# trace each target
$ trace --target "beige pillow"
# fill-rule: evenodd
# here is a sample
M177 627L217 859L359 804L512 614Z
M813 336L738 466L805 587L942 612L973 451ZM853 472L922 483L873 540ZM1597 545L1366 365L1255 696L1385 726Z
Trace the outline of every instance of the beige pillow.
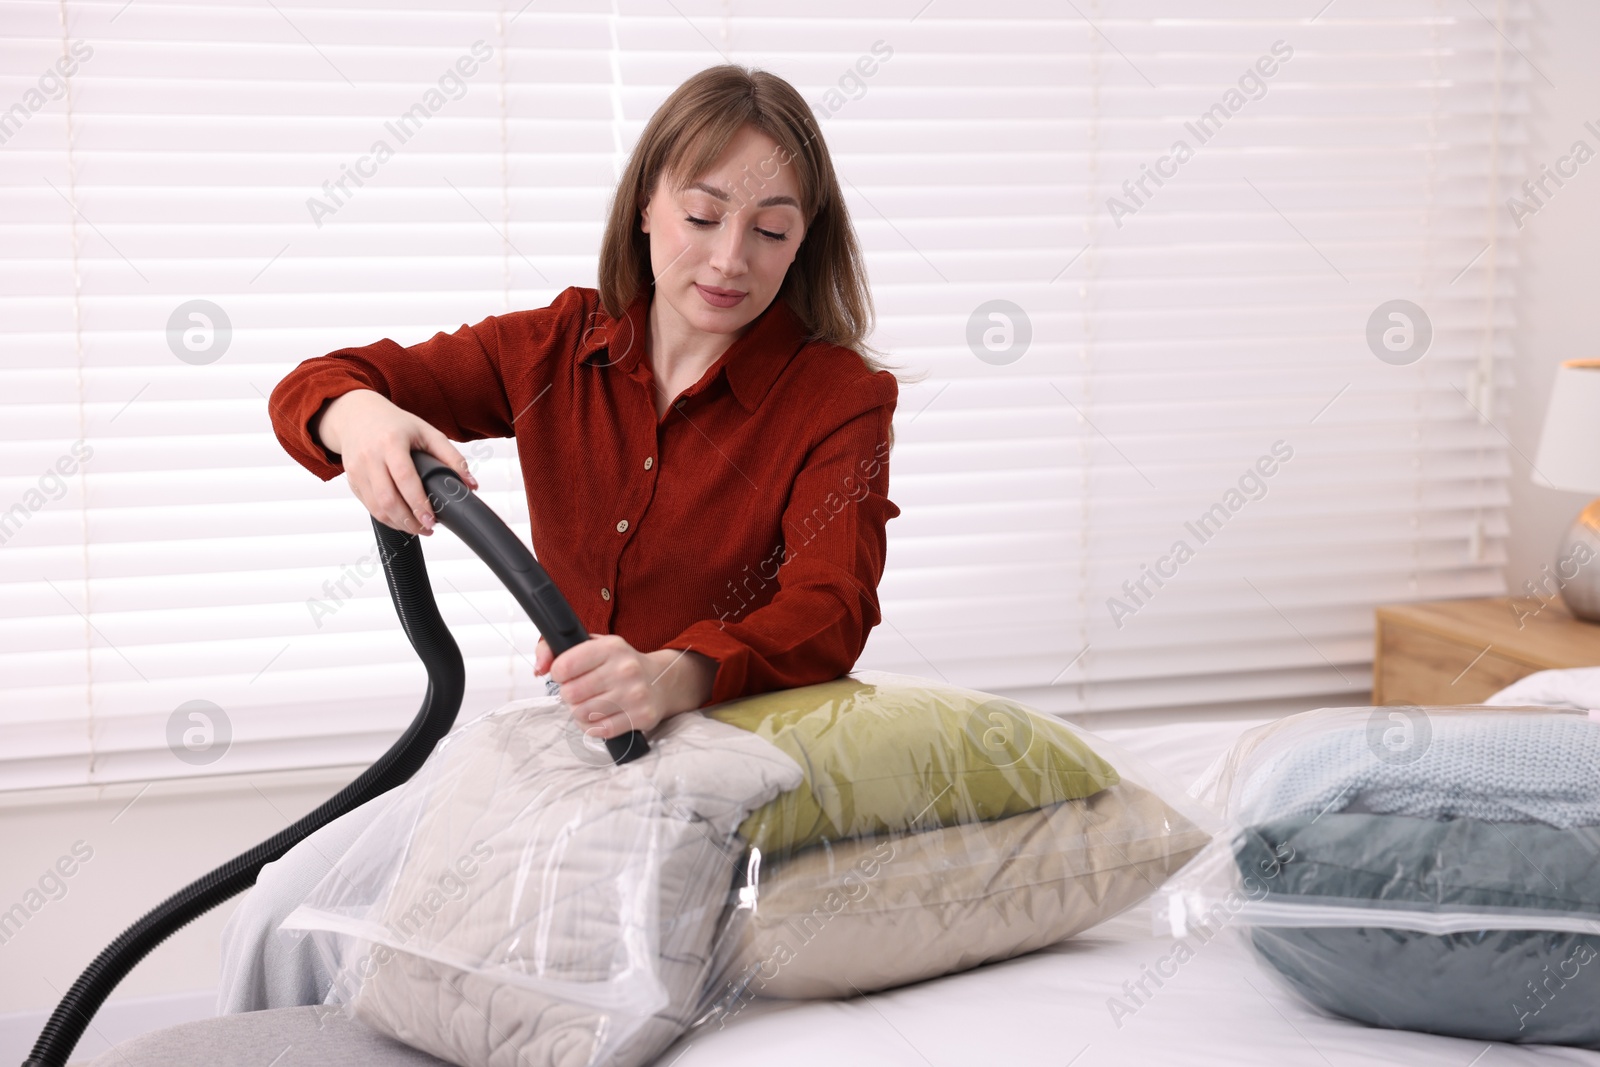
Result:
M730 934L738 940L724 988L736 997L754 995L791 999L844 997L952 973L1036 950L1098 924L1142 900L1205 845L1210 837L1151 792L1125 780L1093 796L988 822L970 823L903 835L882 835L821 845L798 852L779 865L761 863L757 885L740 894L755 907L738 911Z

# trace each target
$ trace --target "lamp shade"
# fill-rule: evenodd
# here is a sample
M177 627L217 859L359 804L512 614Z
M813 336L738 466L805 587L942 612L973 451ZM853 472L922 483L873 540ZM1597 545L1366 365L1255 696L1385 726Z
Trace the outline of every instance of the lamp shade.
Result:
M1567 360L1558 368L1531 477L1536 484L1558 489L1600 494L1600 359Z

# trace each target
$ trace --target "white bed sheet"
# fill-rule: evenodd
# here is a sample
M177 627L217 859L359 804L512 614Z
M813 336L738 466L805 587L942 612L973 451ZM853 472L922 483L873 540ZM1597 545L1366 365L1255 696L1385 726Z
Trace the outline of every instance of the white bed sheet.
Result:
M1561 1064L1600 1067L1600 1052L1550 1046L1520 1046L1371 1028L1323 1015L1301 1001L1253 958L1237 930L1225 930L1206 945L1190 938L1194 954L1158 987L1148 977L1137 1004L1123 984L1138 982L1177 942L1150 933L1149 905L1143 905L1083 935L1021 958L928 982L845 1001L753 1001L721 1026L710 1025L683 1038L659 1058L658 1067L801 1067L871 1065L917 1067L1120 1067L1155 1063L1205 1067L1386 1067L1554 1067ZM1234 720L1135 730L1103 730L1098 733L1186 787L1252 723ZM1114 997L1125 1010L1113 1012Z

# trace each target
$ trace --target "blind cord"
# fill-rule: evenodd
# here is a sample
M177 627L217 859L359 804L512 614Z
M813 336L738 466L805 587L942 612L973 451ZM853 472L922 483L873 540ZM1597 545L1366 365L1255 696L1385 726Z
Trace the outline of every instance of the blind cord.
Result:
M82 314L82 282L76 187L74 97L72 78L64 78L65 151L72 292L73 339L79 441L87 439L87 419ZM85 698L89 780L94 780L97 761L93 658L93 638L88 525L89 495L87 465L79 463L76 474L80 491L81 575L84 609L81 615L84 633ZM58 16L61 34L61 59L70 64L67 0L58 0Z

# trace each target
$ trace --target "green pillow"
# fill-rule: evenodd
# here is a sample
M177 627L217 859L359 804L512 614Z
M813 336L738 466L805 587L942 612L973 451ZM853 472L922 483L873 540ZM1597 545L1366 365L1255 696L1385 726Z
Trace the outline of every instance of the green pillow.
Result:
M854 677L733 700L705 709L707 716L762 736L794 759L805 773L805 783L747 816L739 831L747 843L767 853L783 853L826 841L893 832L916 831L1001 818L1096 794L1119 781L1116 771L1061 722L1001 697L923 680L863 671L865 676L900 680L867 682Z

